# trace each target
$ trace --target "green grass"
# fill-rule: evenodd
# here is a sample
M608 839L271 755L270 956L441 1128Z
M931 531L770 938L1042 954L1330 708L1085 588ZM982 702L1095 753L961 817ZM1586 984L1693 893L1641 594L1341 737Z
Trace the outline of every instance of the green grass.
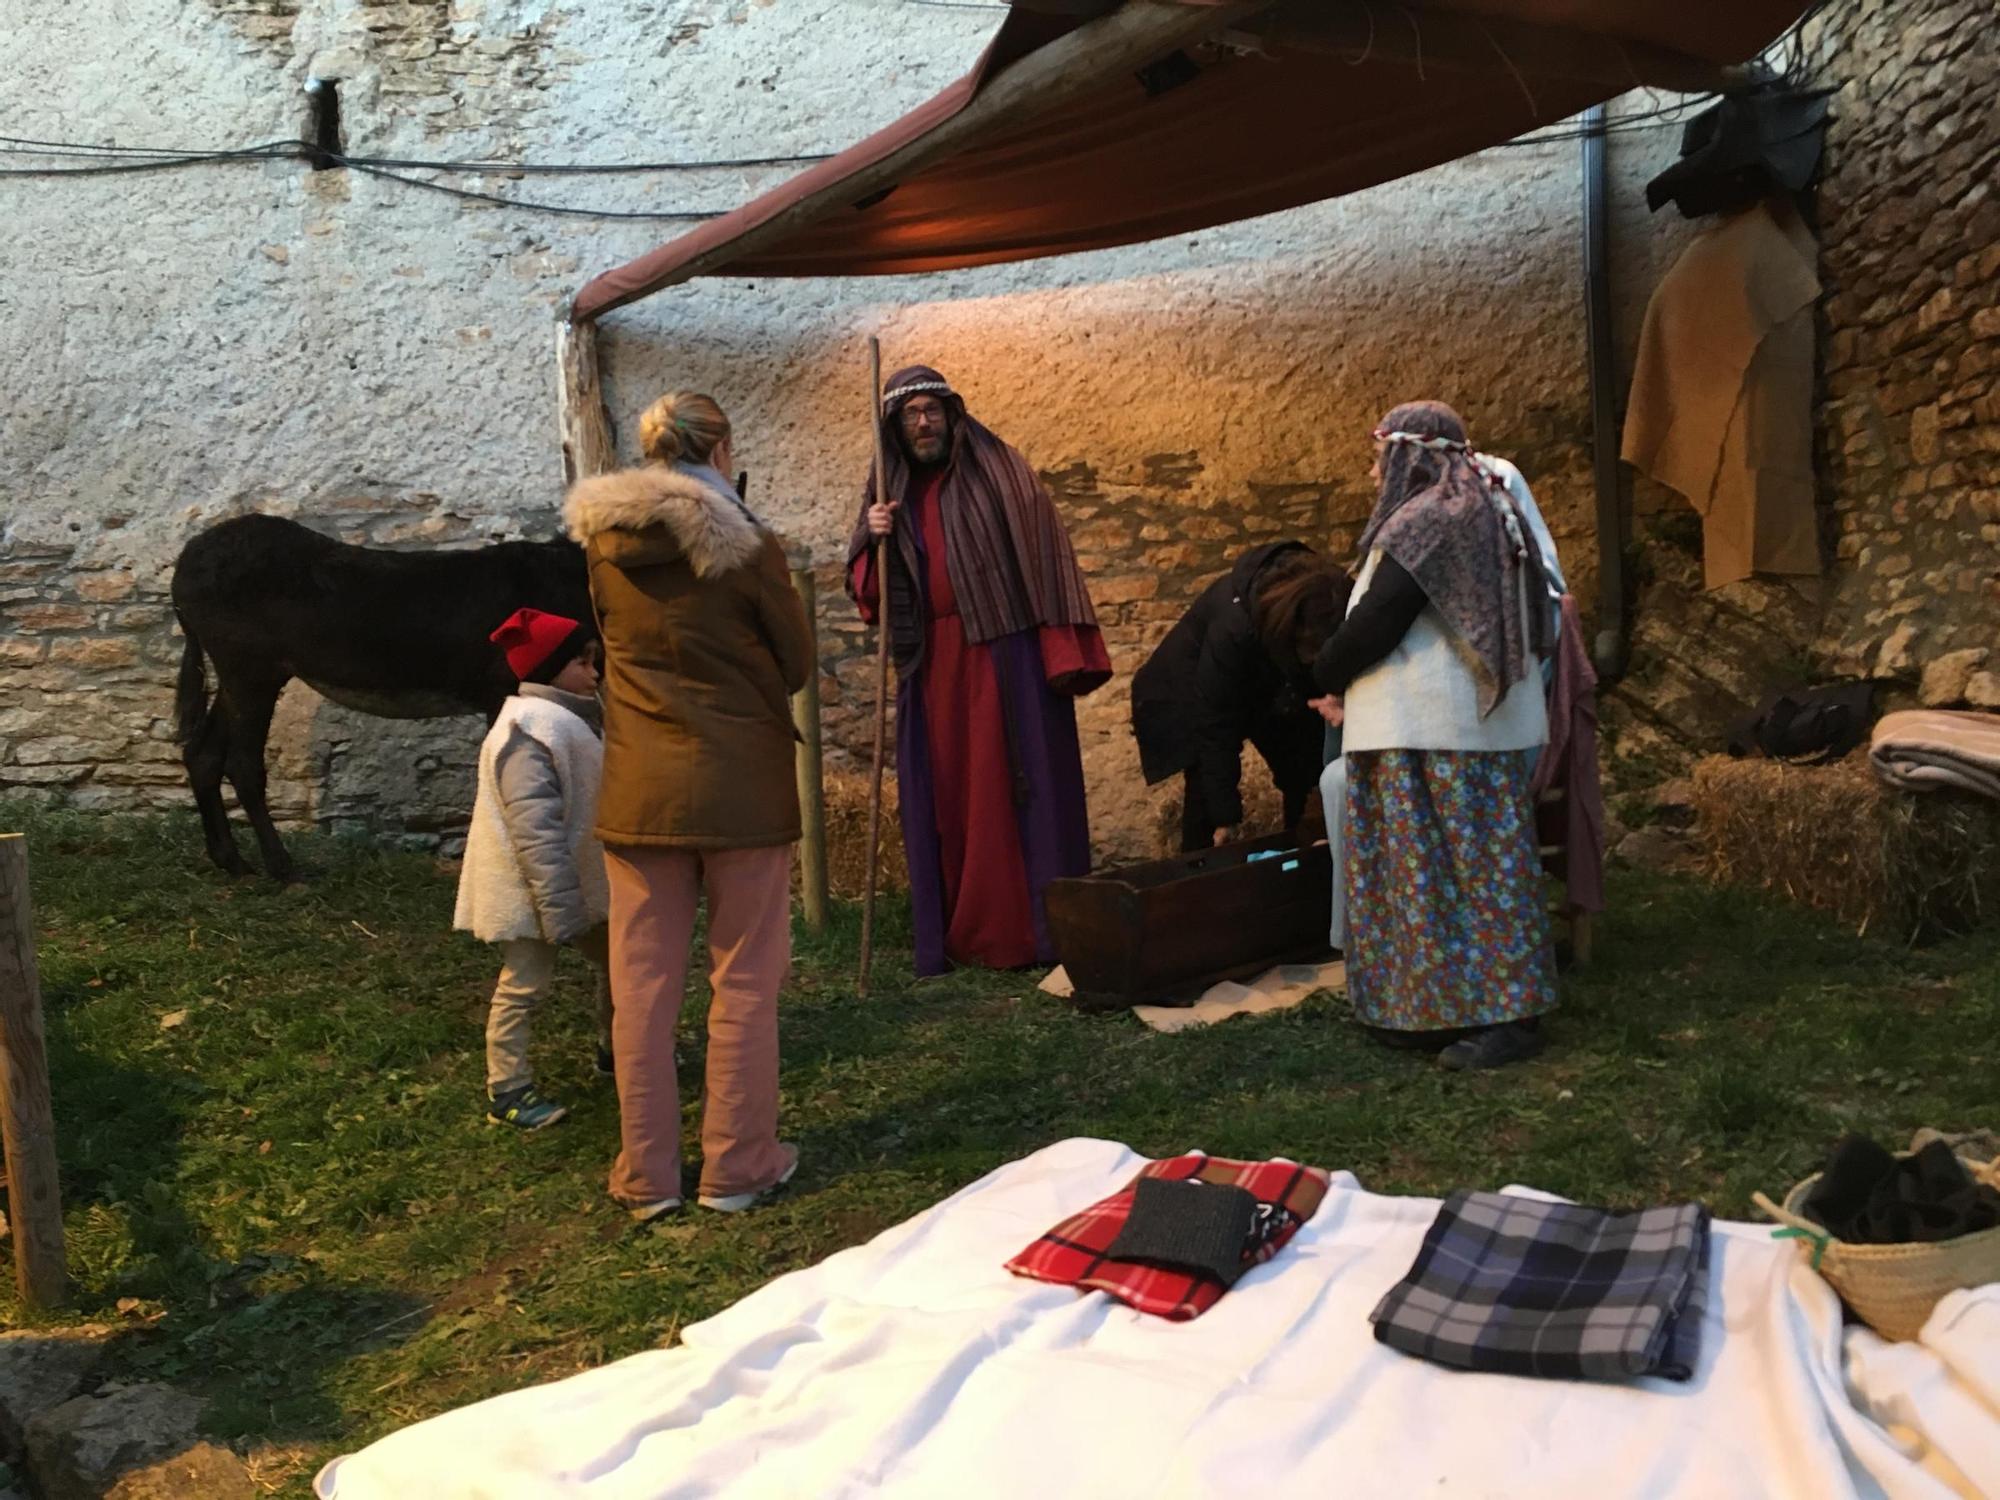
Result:
M892 907L871 1000L853 998L854 913L823 939L801 939L796 983L784 998L784 1132L805 1150L797 1185L771 1207L734 1219L694 1214L655 1232L632 1230L602 1192L617 1133L613 1094L591 1075L586 973L568 960L537 1035L540 1080L574 1109L566 1124L525 1140L483 1126L480 1034L496 956L448 930L453 882L428 859L333 838L294 841L315 878L302 890L223 880L201 864L193 822L93 818L0 808L0 825L29 832L76 1317L120 1322L115 1371L176 1382L211 1397L210 1429L254 1457L268 1489L301 1495L320 1460L446 1408L656 1346L770 1278L869 1237L999 1164L1067 1135L1114 1137L1146 1153L1282 1154L1355 1171L1369 1187L1414 1193L1521 1181L1591 1201L1630 1204L1698 1194L1724 1215L1747 1215L1751 1190L1788 1185L1849 1128L1898 1142L1919 1125L2000 1128L2000 942L1990 937L1914 952L1860 940L1762 898L1632 874L1616 879L1595 967L1569 980L1551 1052L1538 1064L1491 1077L1454 1077L1363 1041L1334 1002L1167 1038L1125 1016L1081 1017L1037 994L1030 976L977 974L911 984L904 914ZM702 997L690 999L682 1077L700 1079ZM9 1277L0 1318L17 1320Z

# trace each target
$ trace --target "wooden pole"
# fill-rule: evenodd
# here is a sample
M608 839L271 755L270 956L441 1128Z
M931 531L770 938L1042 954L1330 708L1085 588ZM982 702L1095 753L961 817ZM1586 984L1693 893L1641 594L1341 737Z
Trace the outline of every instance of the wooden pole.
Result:
M0 1134L4 1134L4 1154L17 1282L23 1304L30 1309L50 1309L66 1301L69 1288L29 884L27 840L21 834L0 834Z
M813 641L812 670L803 689L792 698L793 717L802 742L796 764L802 819L801 862L802 903L808 928L816 932L825 931L829 901L829 880L826 841L817 615L816 582L809 563L792 568L793 582L803 605Z
M867 869L856 996L866 998L872 961L874 915L879 869L880 832L886 750L891 629L889 616L888 537L877 538L873 555L877 586L877 692L867 834ZM880 340L872 336L869 341L869 418L873 441L874 502L887 504L886 463L881 414L882 389Z
M596 326L590 322L563 321L557 332L558 414L565 485L616 468L616 451L609 416L603 399Z

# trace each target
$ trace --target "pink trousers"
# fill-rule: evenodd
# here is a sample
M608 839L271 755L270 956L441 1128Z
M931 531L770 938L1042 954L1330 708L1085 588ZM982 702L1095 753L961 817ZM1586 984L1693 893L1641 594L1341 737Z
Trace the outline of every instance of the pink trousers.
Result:
M623 1145L609 1178L612 1197L636 1205L681 1196L681 1111L676 1072L676 1033L688 975L690 946L700 896L706 893L712 998L709 1012L700 1191L713 1196L760 1190L775 1183L789 1160L778 1144L778 994L788 975L791 949L790 847L701 852L627 846L605 850L610 886L610 965L614 1003L612 1033Z

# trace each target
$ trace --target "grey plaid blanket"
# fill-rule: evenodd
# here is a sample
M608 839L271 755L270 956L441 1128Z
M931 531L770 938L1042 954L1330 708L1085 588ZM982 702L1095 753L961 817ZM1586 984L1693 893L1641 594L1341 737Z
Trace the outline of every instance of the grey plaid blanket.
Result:
M1377 1342L1453 1368L1544 1377L1620 1380L1648 1375L1686 1381L1697 1366L1709 1260L1709 1211L1697 1203L1619 1212L1490 1193L1460 1191L1446 1199L1409 1272L1370 1314Z

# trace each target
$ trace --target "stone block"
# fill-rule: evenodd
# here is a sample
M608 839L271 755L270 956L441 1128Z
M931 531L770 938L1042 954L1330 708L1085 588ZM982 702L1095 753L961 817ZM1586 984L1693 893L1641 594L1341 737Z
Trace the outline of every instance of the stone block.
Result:
M2000 673L1982 671L1970 676L1964 691L1964 701L1975 708L1986 709L2000 709Z
M13 638L0 639L0 664L18 666L41 661L47 647L44 641Z
M98 1366L105 1344L117 1331L105 1325L87 1325L75 1328L0 1332L0 1459L15 1465L24 1453L25 1429L34 1418L74 1398Z
M1929 465L1935 463L1939 457L1940 409L1935 403L1915 408L1911 413L1910 430L1910 449L1912 458L1919 464Z
M132 641L121 639L83 638L79 639L60 639L52 643L49 654L51 662L95 668L134 666L140 662L140 653Z
M1884 641L1877 654L1874 671L1877 676L1901 676L1910 674L1915 668L1916 662L1914 650L1918 632L1914 624L1905 621Z
M160 1384L110 1385L93 1394L74 1398L37 1415L26 1428L27 1463L45 1500L155 1500L195 1496L208 1500L250 1500L256 1491L245 1467L231 1452L196 1437L203 1402Z
M186 782L186 772L177 765L158 763L112 763L98 766L91 775L94 784L106 786L178 786Z
M89 774L89 767L77 765L41 766L0 765L0 785L9 789L31 787L57 788L72 785L81 781Z
M89 765L118 755L122 749L122 741L88 740L73 736L53 736L21 742L16 747L16 761L22 765Z
M1989 649L1981 647L1957 651L1938 657L1926 665L1923 671L1920 690L1921 702L1929 708L1956 704L1964 700L1970 680L1989 657Z
M78 630L90 628L95 622L95 616L91 611L69 604L45 604L16 607L6 611L17 630L43 632Z
M1120 578L1096 579L1090 585L1093 602L1102 605L1115 605L1153 598L1159 591L1159 578L1151 573Z
M114 603L130 598L136 590L136 580L129 571L107 571L79 575L73 582L72 587L79 598L92 603Z

